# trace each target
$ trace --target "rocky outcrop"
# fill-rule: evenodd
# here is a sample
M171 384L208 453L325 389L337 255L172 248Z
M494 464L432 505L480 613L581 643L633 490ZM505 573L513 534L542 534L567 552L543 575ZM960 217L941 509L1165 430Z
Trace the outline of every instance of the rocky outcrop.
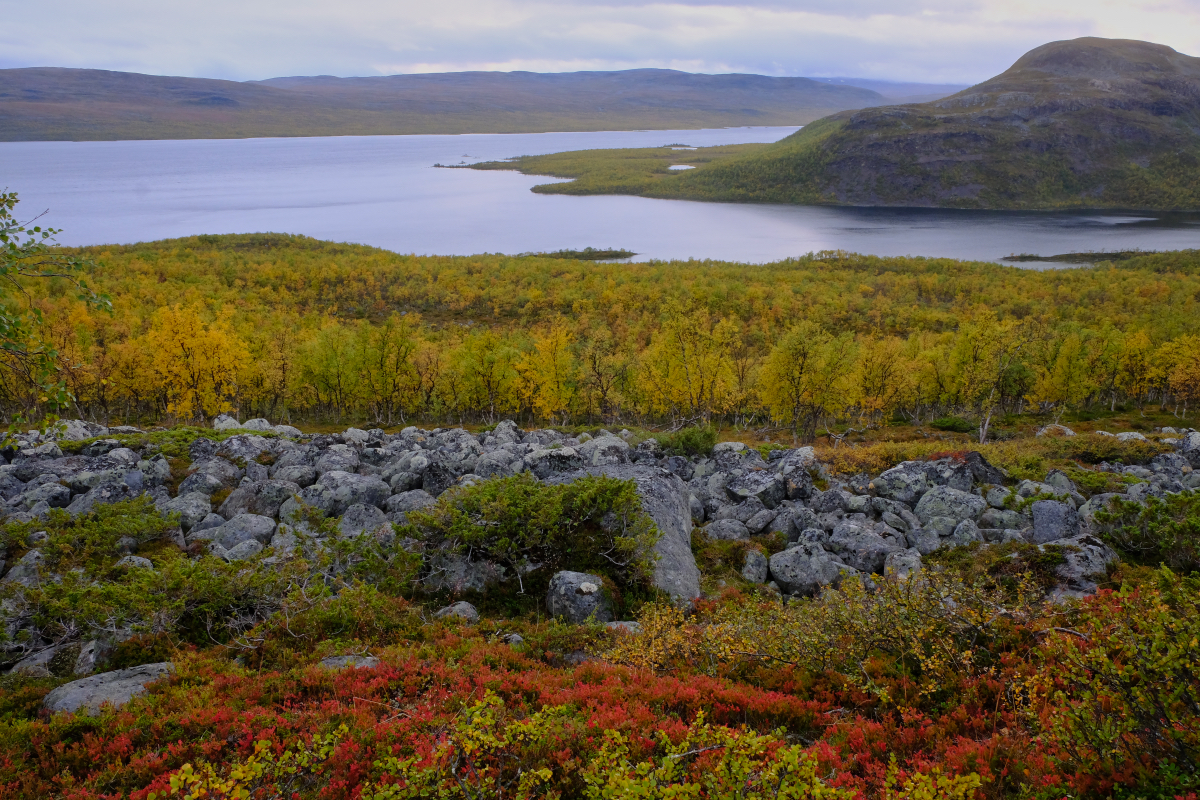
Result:
M81 713L87 715L97 715L105 705L117 708L123 707L133 698L144 694L148 685L173 673L174 665L168 662L163 662L89 676L63 685L50 692L43 701L43 707L50 712Z

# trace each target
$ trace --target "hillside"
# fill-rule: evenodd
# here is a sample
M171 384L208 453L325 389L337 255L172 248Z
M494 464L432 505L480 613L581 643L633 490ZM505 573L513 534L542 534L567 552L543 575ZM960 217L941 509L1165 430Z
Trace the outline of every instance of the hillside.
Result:
M1047 44L1027 54L1002 75L933 103L881 107L836 113L771 146L707 160L705 150L682 154L667 162L697 166L682 174L669 172L661 161L648 160L638 176L626 171L619 185L607 186L604 174L614 171L611 159L593 169L589 163L601 154L561 154L544 158L570 164L570 170L555 171L553 161L523 160L507 168L579 178L578 184L538 187L538 191L572 193L626 193L705 200L840 204L844 205L1016 209L1110 208L1157 210L1200 209L1200 60L1164 46L1134 41L1087 38Z
M39 140L90 140L512 132L692 128L755 125L801 125L836 111L886 103L882 94L856 86L828 84L804 78L781 78L752 75L702 75L657 69L553 74L471 72L358 78L294 77L247 82L155 76L95 70L38 68L0 70L0 141Z
M544 255L424 257L282 234L241 234L53 251L54 278L15 277L31 301L0 354L0 436L0 796L13 799L468 798L703 800L1000 800L1194 797L1200 748L1200 538L1200 251L1125 254L1093 267L1040 272L986 263L822 253L762 266L705 261L605 264ZM20 359L43 352L72 396L62 404ZM111 298L111 309L87 304L62 276L78 274ZM17 212L9 194L0 225Z

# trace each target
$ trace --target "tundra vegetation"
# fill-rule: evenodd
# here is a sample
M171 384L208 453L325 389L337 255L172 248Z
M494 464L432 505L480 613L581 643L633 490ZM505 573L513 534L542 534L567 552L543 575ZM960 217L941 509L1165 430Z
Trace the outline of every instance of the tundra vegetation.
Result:
M869 798L1194 798L1200 778L1200 559L1200 434L1194 427L1198 282L1196 253L1143 255L1091 268L1042 273L986 264L819 254L767 266L697 263L606 264L545 257L418 258L288 236L260 234L52 252L113 305L54 276L16 275L26 295L5 296L14 345L4 351L4 412L13 423L0 445L0 795L17 798Z

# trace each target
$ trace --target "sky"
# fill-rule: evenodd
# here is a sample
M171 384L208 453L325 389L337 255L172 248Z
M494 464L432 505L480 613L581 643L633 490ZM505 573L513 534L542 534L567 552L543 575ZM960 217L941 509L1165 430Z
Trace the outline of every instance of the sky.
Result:
M187 0L39 0L7 3L0 24L0 67L59 66L239 80L318 74L349 76L475 70L558 72L656 67L708 73L740 72L797 76L843 76L900 81L975 83L1004 70L1023 53L1044 42L1085 36L1143 39L1165 44L1192 55L1200 55L1200 0L777 0L650 2L635 0Z

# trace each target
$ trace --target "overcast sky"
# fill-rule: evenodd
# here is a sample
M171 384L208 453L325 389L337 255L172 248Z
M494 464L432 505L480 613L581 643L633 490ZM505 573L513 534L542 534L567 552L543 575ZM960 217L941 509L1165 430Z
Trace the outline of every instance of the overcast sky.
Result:
M289 75L330 74L344 76L472 70L564 71L662 67L698 72L749 72L773 75L846 76L904 81L974 83L1003 70L1026 50L1048 41L1089 35L1151 40L1200 56L1200 0L747 0L741 3L699 0L657 3L635 0L102 0L38 0L7 3L0 22L0 67L63 66L243 80Z

